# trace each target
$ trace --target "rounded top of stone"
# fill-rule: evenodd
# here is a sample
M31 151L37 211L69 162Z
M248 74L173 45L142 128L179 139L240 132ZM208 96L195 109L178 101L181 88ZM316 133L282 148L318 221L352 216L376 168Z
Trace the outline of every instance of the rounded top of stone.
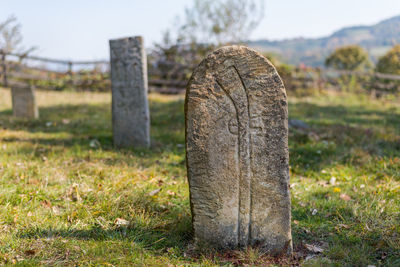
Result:
M199 71L201 72L208 69L220 68L224 66L228 66L237 63L242 63L238 65L245 65L254 63L257 65L262 65L266 67L266 72L270 73L277 72L273 64L265 57L261 54L255 50L245 46L239 45L231 45L219 48L210 53L199 65L194 72L193 75L194 77Z
M271 76L277 76L280 84L282 82L276 69L272 63L264 56L255 50L245 46L239 45L232 45L219 48L210 53L197 67L194 71L190 80L187 88L190 88L193 82L198 78L207 76L207 73L212 73L216 71L219 71L230 66L234 66L243 73L247 73L253 75L263 74L263 75L267 74Z
M272 66L272 63L266 58L261 54L255 50L243 45L231 45L227 46L224 46L215 50L208 55L205 59L206 60L212 60L216 58L217 57L232 57L236 55L245 54L246 54L251 57L251 56L256 57L263 59L267 64Z

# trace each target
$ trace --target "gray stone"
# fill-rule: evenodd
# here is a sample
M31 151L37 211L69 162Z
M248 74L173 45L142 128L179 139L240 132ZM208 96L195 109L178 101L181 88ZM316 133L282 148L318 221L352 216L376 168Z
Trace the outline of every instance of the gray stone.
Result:
M228 46L214 51L195 70L187 87L185 108L187 164L194 235L197 246L206 245L222 249L252 246L260 247L270 254L290 254L292 250L291 225L291 209L289 189L288 120L286 93L283 83L276 70L268 60L256 52L243 46Z
M38 107L37 107L34 88L30 86L26 86L24 87L12 87L11 91L12 95L13 116L21 118L31 118L35 119L39 117Z
M150 147L150 118L147 95L148 94L147 65L146 53L144 47L142 37L133 37L114 40L110 40L111 81L112 85L112 111L113 133L114 144L118 147Z
M304 129L308 129L310 128L308 124L301 120L296 119L292 119L290 120L289 121L289 127Z

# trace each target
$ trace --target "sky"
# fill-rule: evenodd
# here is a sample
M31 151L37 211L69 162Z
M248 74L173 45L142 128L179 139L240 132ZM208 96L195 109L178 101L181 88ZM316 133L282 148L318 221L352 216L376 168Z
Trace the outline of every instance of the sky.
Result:
M192 0L0 0L0 21L4 21L8 16L15 15L22 26L23 42L25 47L37 46L36 55L59 59L74 60L93 60L108 59L109 55L108 40L122 37L142 35L145 41L146 47L151 48L154 42L160 41L163 31L172 26L177 16L182 16L185 7L191 6ZM319 37L326 36L345 26L364 25L371 25L383 20L400 14L400 0L265 0L265 15L259 26L246 39L264 39L277 40L298 37Z

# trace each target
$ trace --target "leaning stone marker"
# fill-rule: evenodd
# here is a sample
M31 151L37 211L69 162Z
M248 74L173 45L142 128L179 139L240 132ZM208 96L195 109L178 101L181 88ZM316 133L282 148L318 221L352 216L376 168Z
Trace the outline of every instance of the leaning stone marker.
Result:
M286 93L283 83L276 70L268 60L256 52L243 46L228 46L215 51L206 58L195 70L188 85L185 104L187 163L194 233L196 245L207 245L222 249L255 246L261 247L270 254L288 254L292 252L291 223L291 209L289 189L288 120Z
M35 119L39 117L38 107L37 107L34 88L30 86L22 86L20 87L12 87L11 91L12 97L13 116L21 118L33 118Z
M147 71L147 60L142 38L140 37L133 37L114 40L110 40L111 81L112 85L112 111L113 133L114 144L118 147L150 147L150 119L147 95L148 90Z

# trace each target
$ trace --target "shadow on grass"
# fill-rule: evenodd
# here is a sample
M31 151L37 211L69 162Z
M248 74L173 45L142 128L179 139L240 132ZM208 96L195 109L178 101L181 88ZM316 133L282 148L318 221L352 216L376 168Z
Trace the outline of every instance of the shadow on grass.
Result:
M309 170L318 171L326 167L339 163L345 163L360 155L354 155L355 149L369 157L380 156L399 156L400 140L384 140L376 137L382 130L400 133L400 116L391 110L382 111L360 107L348 107L341 105L326 105L322 106L304 102L289 105L290 116L308 121L311 126L307 133L298 132L291 128L289 141L291 166L298 172L304 172ZM65 105L40 108L41 118L38 120L18 120L10 118L11 113L9 110L0 112L0 124L5 129L25 131L32 133L56 134L48 137L41 137L26 139L19 139L15 137L4 138L2 142L23 142L42 145L49 147L64 147L79 146L82 150L90 150L90 140L98 140L102 149L107 151L115 150L112 144L111 110L108 104L101 105ZM178 147L183 147L184 141L184 123L183 100L164 102L150 101L151 117L151 128L152 148L145 152L159 154L166 150L177 150L179 154ZM143 150L122 149L118 151L141 155ZM308 137L310 132L317 133L317 140ZM27 148L25 152L31 154L32 150ZM69 137L60 136L63 134Z
M104 149L113 149L112 140L111 110L109 105L82 105L65 105L46 107L40 108L40 118L36 120L18 119L12 117L12 112L8 110L0 112L0 127L7 130L24 131L31 133L60 134L68 134L68 138L56 136L51 136L48 138L41 137L29 139L21 139L20 141L27 142L37 143L45 145L66 146L83 145L83 149L89 149L88 140L94 139L98 140ZM178 100L166 103L150 101L151 117L151 137L154 143L153 147L169 144L182 144L184 141L184 131L183 102ZM19 141L18 138L6 138L2 141L9 142Z
M132 214L132 217L126 216L124 218L129 221L129 225L118 225L117 221L107 221L102 217L97 217L96 220L89 229L78 229L74 228L66 229L60 229L50 227L45 229L39 228L30 228L19 232L17 237L23 239L33 239L42 238L51 239L56 238L82 240L92 240L96 241L113 240L120 240L138 243L144 248L151 250L165 249L169 247L174 247L185 248L192 239L191 217L187 210L187 204L177 205L166 209L149 196L137 192L129 195L124 199L113 205L120 206L122 210L128 210L132 208L136 210L140 209L142 215ZM114 220L115 210L104 216L109 219ZM148 218L144 218L142 214L147 214Z
M178 225L175 225L173 230L159 229L150 229L134 225L130 226L126 226L116 227L112 229L103 229L101 226L97 225L89 229L55 229L51 228L47 229L30 229L17 235L20 238L27 239L46 238L50 239L57 238L83 240L92 240L96 241L113 240L122 240L136 243L147 249L154 250L164 249L170 247L178 247L182 249L186 247L192 238L190 217L185 217L180 221Z
M325 105L319 105L311 103L301 102L302 103L290 104L289 102L289 114L302 119L306 119L313 122L316 126L339 125L345 126L354 125L358 125L356 126L365 128L372 127L391 128L400 133L400 117L398 113L396 113L394 109L386 109L385 111L373 109L368 109L364 106Z
M289 105L289 111L291 116L307 121L311 127L305 132L294 129L290 129L290 135L289 140L291 165L295 171L300 173L308 171L319 171L326 167L333 166L339 163L344 164L349 163L357 165L361 165L369 159L376 157L383 157L400 156L400 116L391 110L386 111L382 111L360 107L347 107L340 105L326 105L322 106L309 103L298 103Z

